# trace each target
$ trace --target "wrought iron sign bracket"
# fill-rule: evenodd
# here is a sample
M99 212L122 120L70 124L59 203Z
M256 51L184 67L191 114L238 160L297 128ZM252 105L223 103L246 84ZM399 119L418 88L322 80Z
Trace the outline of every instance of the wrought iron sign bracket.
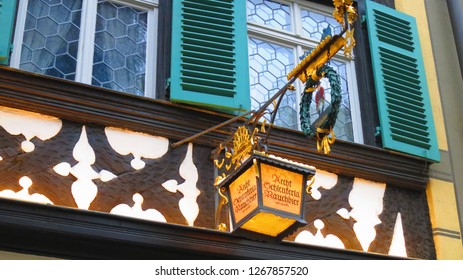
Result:
M317 149L327 154L335 140L333 130L341 101L340 93L341 89L339 75L327 63L342 47L346 57L351 58L351 52L355 42L351 26L358 16L353 5L353 0L333 0L334 8L333 17L343 26L340 34L331 36L331 27L324 28L321 42L312 50L303 55L300 62L287 76L288 82L256 111L252 110L224 122L171 145L174 148L203 135L239 120L246 121L213 151L212 155L217 173L215 183L219 197L216 213L216 229L227 231L226 219L222 219L221 215L226 205L228 205L234 233L244 232L244 237L267 236L279 240L299 225L304 223L304 195L309 194L315 171L315 167L278 158L268 154L268 141L279 107L286 92L294 89L293 83L299 78L306 86L302 94L300 114L302 132L317 141ZM310 107L313 92L320 88L320 79L327 77L331 87L331 104L312 125L310 121ZM283 193L273 196L262 189L273 185L274 190L284 190Z

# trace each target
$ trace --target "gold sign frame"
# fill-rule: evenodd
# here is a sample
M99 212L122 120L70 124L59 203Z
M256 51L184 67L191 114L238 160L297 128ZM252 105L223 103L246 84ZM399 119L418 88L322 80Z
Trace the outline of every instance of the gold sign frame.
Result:
M307 165L297 164L286 160L257 153L254 153L237 168L217 185L221 193L225 195L230 207L230 215L232 226L232 234L265 241L278 241L292 232L297 228L306 224L304 217L304 206L306 193L315 173L315 168Z

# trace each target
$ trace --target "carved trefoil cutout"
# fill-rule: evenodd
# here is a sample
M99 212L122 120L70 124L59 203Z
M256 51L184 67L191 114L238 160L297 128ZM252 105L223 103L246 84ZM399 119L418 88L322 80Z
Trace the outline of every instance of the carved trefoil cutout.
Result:
M321 232L325 225L322 220L318 219L314 221L314 225L317 230L316 234L314 236L310 231L306 230L299 233L295 239L296 242L301 243L330 247L334 248L345 249L343 242L339 238L332 234L328 234L325 238Z
M144 169L146 163L141 158L156 159L161 157L167 153L169 146L169 141L167 138L155 136L143 133L136 132L113 127L106 127L105 131L108 141L113 149L119 154L124 155L132 154L134 158L131 162L131 166L136 170Z
M109 213L114 214L121 215L136 218L144 219L154 221L162 222L166 222L165 217L158 211L154 209L150 209L144 210L142 209L143 199L142 195L136 192L133 196L134 206L132 207L126 204L120 204L114 207Z
M15 192L11 190L8 190L0 191L0 197L27 201L39 203L49 204L53 204L53 202L49 200L46 196L39 194L36 193L32 194L29 193L29 189L33 184L33 182L28 176L24 176L19 179L19 184L23 189L18 192Z
M60 119L53 117L36 113L10 108L0 106L0 124L6 131L12 135L23 135L26 139L21 143L21 147L24 152L31 152L35 149L35 145L30 140L36 137L43 141L47 140L58 134L62 127L62 122Z

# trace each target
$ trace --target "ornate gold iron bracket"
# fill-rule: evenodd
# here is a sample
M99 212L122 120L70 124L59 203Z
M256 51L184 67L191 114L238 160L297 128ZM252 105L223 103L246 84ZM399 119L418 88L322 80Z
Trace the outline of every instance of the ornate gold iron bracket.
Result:
M252 110L171 145L174 148L224 126L242 120L243 124L214 150L212 155L217 172L215 187L254 153L260 153L266 155L268 151L268 140L280 105L287 90L294 90L293 84L297 78L307 85L304 93L311 93L304 98L311 97L312 92L317 89L320 79L327 74L330 80L333 76L334 69L324 65L343 48L346 58L352 58L352 50L355 45L354 31L351 25L357 19L357 14L353 5L353 0L333 0L334 8L333 15L343 28L340 34L324 37L317 47L305 56L302 60L287 76L288 82L275 94L257 110ZM314 138L317 142L317 150L326 154L330 153L330 147L335 141L333 130L336 113L334 116L325 114L312 124L315 128ZM220 220L219 216L224 206L228 204L228 200L221 189L217 189L220 196L216 217L216 223ZM223 223L215 225L221 230L225 230L227 226ZM313 179L307 186L306 192L310 193L310 188L313 183ZM268 119L263 117L269 115Z

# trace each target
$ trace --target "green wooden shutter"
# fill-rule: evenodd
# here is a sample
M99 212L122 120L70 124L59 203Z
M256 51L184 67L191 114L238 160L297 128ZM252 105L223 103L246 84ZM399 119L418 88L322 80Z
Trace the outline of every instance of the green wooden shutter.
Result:
M367 0L366 11L367 22L375 83L383 144L385 148L419 156L435 161L439 161L440 157L427 85L417 27L415 18L377 3Z
M172 49L170 90L170 97L172 101L181 102L210 107L235 111L244 111L250 109L249 77L246 14L246 3L242 0L173 0Z
M0 0L0 64L5 65L9 65L9 59L12 45L11 42L13 30L16 11L16 0Z

